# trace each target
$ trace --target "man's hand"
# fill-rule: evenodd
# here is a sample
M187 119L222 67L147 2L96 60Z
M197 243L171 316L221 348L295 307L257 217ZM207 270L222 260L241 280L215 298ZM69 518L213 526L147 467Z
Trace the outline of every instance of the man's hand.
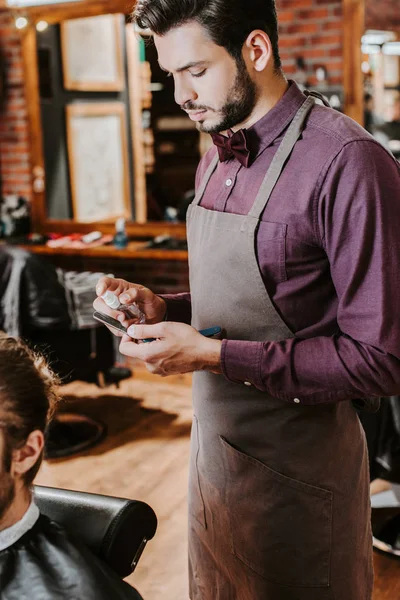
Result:
M124 355L142 360L150 372L163 376L186 373L203 370L208 370L216 374L221 374L221 352L222 342L218 340L207 338L190 326L185 324L169 322L164 322L154 325L134 325L129 327L128 331L129 335L124 335L120 345L120 352ZM144 343L139 341L148 338L156 338L156 341Z
M149 289L141 285L130 283L122 279L116 279L108 277L102 277L97 284L96 291L98 298L94 301L93 306L95 310L109 315L120 322L126 327L139 321L137 319L129 320L123 312L113 310L107 306L101 297L106 291L110 291L118 297L121 303L129 305L135 303L146 318L146 323L152 324L162 322L166 313L166 304L164 300L155 294ZM122 336L114 330L110 329L116 335Z

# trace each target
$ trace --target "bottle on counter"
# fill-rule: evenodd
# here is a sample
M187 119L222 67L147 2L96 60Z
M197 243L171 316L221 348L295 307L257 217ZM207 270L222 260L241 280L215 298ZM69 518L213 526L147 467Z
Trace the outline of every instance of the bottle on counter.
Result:
M119 249L123 249L127 247L129 240L127 233L126 234L125 219L123 218L118 218L115 224L116 232L113 241L114 246Z

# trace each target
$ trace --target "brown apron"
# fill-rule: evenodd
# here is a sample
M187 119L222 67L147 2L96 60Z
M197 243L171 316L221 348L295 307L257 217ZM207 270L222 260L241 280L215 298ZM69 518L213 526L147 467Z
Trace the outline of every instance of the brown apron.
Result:
M364 434L355 410L350 402L305 407L294 398L292 404L277 399L248 385L229 382L224 376L196 371L193 382L194 420L192 430L189 487L189 555L190 599L198 600L370 600L372 585L372 544L370 524L368 461ZM257 226L274 187L303 129L305 121L314 104L310 96L298 111L277 152L248 216L207 210L199 206L208 182L217 165L218 157L213 161L188 212L188 235L193 324L197 329L218 325L226 330L228 339L258 341L282 340L295 337L275 309L265 289L255 255ZM271 231L271 244L285 244L284 225L263 222Z

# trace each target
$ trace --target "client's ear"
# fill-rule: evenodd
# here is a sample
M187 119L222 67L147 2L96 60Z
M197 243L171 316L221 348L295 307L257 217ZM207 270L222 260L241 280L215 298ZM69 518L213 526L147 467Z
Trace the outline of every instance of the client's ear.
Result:
M40 430L36 430L30 433L24 445L20 448L13 451L12 458L11 474L23 476L27 472L35 465L43 450L44 446L44 435Z

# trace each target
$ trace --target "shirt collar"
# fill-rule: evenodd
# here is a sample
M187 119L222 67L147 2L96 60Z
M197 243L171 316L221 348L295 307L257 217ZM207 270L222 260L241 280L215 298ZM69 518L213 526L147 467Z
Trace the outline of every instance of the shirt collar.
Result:
M24 515L20 520L10 527L0 531L0 551L4 550L14 544L26 533L34 526L39 517L40 513L38 508L33 500L32 501L28 509Z
M248 143L252 158L252 161L283 132L293 119L298 110L305 100L305 96L294 81L289 81L289 86L286 92L274 107L246 131Z

